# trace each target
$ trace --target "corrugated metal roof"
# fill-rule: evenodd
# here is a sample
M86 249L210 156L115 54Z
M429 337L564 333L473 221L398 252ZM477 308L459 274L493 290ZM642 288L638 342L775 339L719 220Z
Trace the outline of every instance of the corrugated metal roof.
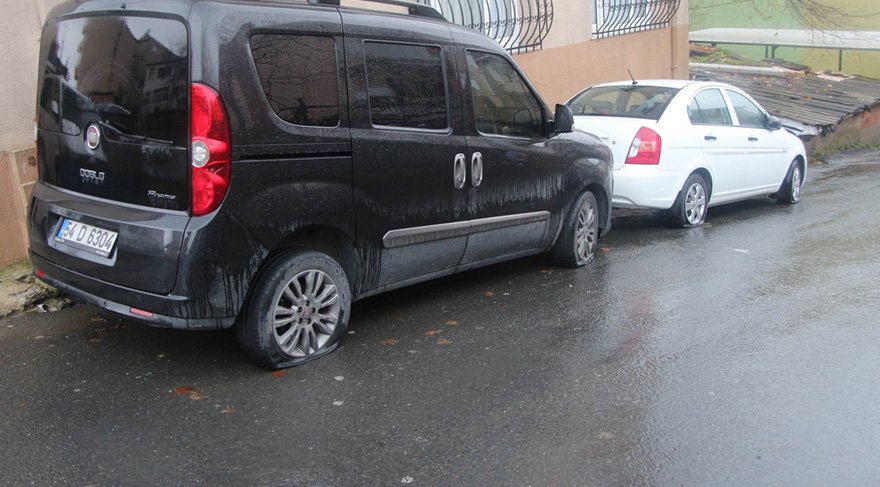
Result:
M772 115L817 127L820 132L836 125L842 120L872 107L880 102L880 80L858 77L841 77L791 71L769 72L765 69L753 72L741 66L708 65L702 64L691 66L691 77L697 79L705 79L724 82L737 86L751 95Z

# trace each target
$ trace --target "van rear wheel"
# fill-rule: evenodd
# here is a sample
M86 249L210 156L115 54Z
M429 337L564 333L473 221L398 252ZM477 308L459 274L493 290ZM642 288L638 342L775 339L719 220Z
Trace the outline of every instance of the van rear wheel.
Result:
M299 365L332 352L346 332L351 300L349 284L343 269L334 259L323 253L311 251L293 251L278 257L272 261L259 279L237 327L239 343L246 354L261 366L274 370Z

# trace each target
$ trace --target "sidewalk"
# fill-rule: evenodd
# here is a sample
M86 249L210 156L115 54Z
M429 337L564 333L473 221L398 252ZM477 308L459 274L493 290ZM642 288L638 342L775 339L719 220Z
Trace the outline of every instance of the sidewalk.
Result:
M35 309L39 311L53 311L70 305L72 301L64 296L56 289L34 278L30 262L25 259L0 269L0 318L14 314Z

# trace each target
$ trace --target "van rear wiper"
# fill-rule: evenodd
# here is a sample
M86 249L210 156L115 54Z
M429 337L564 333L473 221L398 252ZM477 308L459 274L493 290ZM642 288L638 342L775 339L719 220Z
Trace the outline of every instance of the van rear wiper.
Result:
M111 130L116 137L130 142L134 141L139 142L146 142L164 145L174 145L174 141L153 138L142 135L134 134L130 133L127 128L120 124L105 119L100 121L101 125Z

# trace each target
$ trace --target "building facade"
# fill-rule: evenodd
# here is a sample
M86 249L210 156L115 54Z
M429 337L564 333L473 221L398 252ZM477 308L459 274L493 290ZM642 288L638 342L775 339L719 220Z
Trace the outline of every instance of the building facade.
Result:
M561 103L591 84L629 78L629 73L638 78L682 78L688 76L688 0L417 0L440 10L449 20L484 32L508 49L549 104ZM5 0L6 12L0 22L0 61L3 65L0 71L0 165L0 231L6 241L0 247L0 265L25 258L27 246L25 217L30 191L37 177L37 162L33 149L33 125L40 30L49 10L62 0ZM341 0L344 5L355 0Z

